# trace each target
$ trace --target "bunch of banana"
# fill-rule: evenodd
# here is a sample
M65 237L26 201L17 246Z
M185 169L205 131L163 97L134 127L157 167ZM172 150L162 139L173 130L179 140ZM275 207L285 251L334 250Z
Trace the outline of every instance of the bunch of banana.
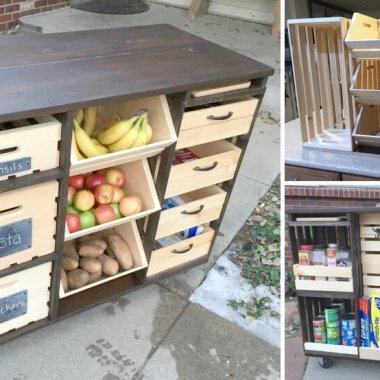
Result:
M142 110L138 115L126 120L121 120L98 135L99 142L106 145L110 152L114 152L148 144L152 138L152 129L148 123L147 112Z

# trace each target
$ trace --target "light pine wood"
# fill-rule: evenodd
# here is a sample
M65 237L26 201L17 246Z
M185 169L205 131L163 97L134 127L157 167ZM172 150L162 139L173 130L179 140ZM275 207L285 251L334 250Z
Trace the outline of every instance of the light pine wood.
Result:
M364 274L363 277L363 285L370 287L372 286L375 287L380 287L380 274L379 276L369 275Z
M196 236L174 244L153 251L149 265L147 275L148 277L178 266L207 255L210 247L214 232L211 228L206 228L202 234ZM181 254L171 252L176 249L181 250L187 249L191 243L193 246L188 252Z
M379 251L380 253L380 240L376 241L372 240L366 240L362 239L361 242L361 247L362 251Z
M303 290L320 292L324 291L329 292L329 291L340 292L346 292L350 293L353 292L353 285L352 281L331 281L309 280L299 280L295 279L296 290Z
M380 254L367 254L366 252L362 252L361 256L362 266L362 272L366 274L379 274L380 276Z
M192 147L191 150L200 158L189 162L172 166L166 191L165 198L184 193L204 187L216 184L233 178L241 152L241 149L226 141L224 140ZM197 167L207 168L212 166L217 163L214 169L207 171L197 171L193 169Z
M251 82L247 82L239 83L226 86L223 86L201 90L192 91L191 95L194 97L199 97L217 94L236 90L248 88L250 87Z
M14 264L18 264L26 262L30 260L34 257L39 257L54 252L55 248L55 242L56 224L55 219L57 212L57 207L56 198L58 195L58 181L52 181L0 194L0 226L4 226L13 223L30 218L32 219L32 234L31 247L4 257L0 258L0 269L6 268Z
M209 5L209 0L192 0L191 3L187 16L189 18L194 20L196 17L206 12Z
M336 267L330 266L314 265L308 266L304 265L294 264L293 267L293 271L296 276L321 276L340 277L345 278L352 279L352 267Z
M51 279L50 275L53 263L50 262L7 276L0 278L0 298L4 298L22 291L27 291L27 313L5 322L0 323L0 334L3 334L13 329L17 329L47 317L49 310L48 304L49 298L49 290Z
M329 353L334 353L348 355L357 356L358 354L358 347L347 346L326 344L310 342L305 342L304 345L304 350L317 351Z
M353 132L353 136L356 140L360 145L380 147L380 113L380 106L376 105L372 106L365 105L360 107L355 124ZM380 219L379 224L380 226Z
M360 225L380 225L380 213L363 213L365 214L360 214L359 217Z
M94 132L94 135L105 128L108 120L114 115L116 115L123 119L132 117L140 109L148 109L148 120L153 130L152 140L149 144L117 152L107 154L82 160L77 159L74 152L71 152L71 164L70 175L77 174L104 168L115 165L151 157L160 153L166 147L174 143L177 139L167 101L165 95L156 96L127 101L107 106L97 107L97 126Z
M194 226L206 223L219 218L226 196L226 192L217 186L213 186L206 188L197 190L190 193L183 194L181 197L188 203L171 209L165 210L161 212L159 224L156 235L156 239L173 234ZM202 211L194 215L182 214L183 211L194 211L200 209L198 208L203 207Z
M81 292L85 290L113 280L117 278L122 277L147 267L147 262L144 250L142 244L139 232L135 221L130 221L132 222L125 223L104 231L104 234L108 235L115 232L127 243L132 255L133 259L134 266L129 270L121 271L117 274L113 276L107 276L103 274L101 278L97 281L93 283L87 285L81 288L73 290L64 291L61 283L60 288L60 298L64 298L77 293Z
M359 358L362 359L367 360L371 360L380 361L380 350L377 348L363 347L359 347Z
M56 168L59 163L59 155L58 144L61 134L61 124L52 116L35 117L37 124L32 125L32 122L27 120L19 120L11 123L20 128L1 131L0 132L0 163L3 163L23 158L30 157L31 163L31 169L10 174L12 176L23 176L31 173L36 170L46 170ZM0 181L8 179L9 175L0 173ZM17 148L16 150L5 153L1 152L2 151L10 148Z
M70 233L66 227L65 241L71 240L85 235L112 227L134 220L140 219L157 211L161 208L147 160L143 159L144 160L130 162L116 166L126 173L127 180L124 188L128 194L135 194L139 196L142 201L143 207L142 211L136 214L118 219L86 229L71 233Z
M380 215L378 215L379 219L377 225L369 226L361 226L360 229L360 235L362 239L365 238L376 238L377 235L374 229L380 228Z
M375 294L380 294L380 287L376 287L370 286L372 287L367 286L363 286L363 295L366 296L371 297Z

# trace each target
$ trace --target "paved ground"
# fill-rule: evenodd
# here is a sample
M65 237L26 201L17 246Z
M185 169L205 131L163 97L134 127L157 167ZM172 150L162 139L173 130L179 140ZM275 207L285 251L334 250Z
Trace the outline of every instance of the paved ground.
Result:
M0 347L0 380L76 380L91 379L114 380L123 379L175 380L217 380L230 377L237 379L278 379L280 368L279 350L229 322L188 301L190 295L202 282L215 259L225 250L254 208L257 202L269 187L280 171L279 125L267 123L264 119L257 122L236 186L209 263L90 310L6 344ZM276 68L276 75L270 78L267 92L262 109L278 116L280 100L279 75L279 40L270 35L270 27L216 16L206 15L192 22L185 18L185 10L152 4L149 12L131 16L108 16L72 10L57 11L24 19L24 23L46 32L90 29L166 22L262 61Z

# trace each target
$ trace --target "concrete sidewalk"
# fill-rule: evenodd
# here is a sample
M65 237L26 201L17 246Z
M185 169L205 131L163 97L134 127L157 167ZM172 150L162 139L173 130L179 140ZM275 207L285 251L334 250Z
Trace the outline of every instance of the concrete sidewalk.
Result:
M208 264L203 265L84 312L53 325L20 338L0 347L1 380L22 380L37 379L41 380L134 379L171 380L178 379L217 380L229 377L237 379L279 379L280 354L278 349L244 331L240 328L197 305L189 303L189 297L204 279L215 261L228 246L254 208L258 200L267 190L280 171L280 127L269 120L259 119L256 124L233 194ZM44 32L54 32L159 23L169 23L270 65L276 69L276 74L270 80L262 109L278 116L280 100L279 65L280 47L279 40L271 35L271 27L206 14L193 22L186 19L186 10L153 4L148 12L137 15L117 16L95 14L69 9L52 12L22 19L31 28L37 28Z

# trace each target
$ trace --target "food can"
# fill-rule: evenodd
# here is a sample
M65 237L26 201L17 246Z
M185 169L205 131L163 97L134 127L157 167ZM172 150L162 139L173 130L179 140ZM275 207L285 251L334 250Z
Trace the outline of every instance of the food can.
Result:
M340 328L340 322L339 320L335 322L327 322L326 324L326 328Z
M320 332L314 332L314 342L317 343L323 343L323 344L327 343L327 340L326 331L322 331Z
M341 330L342 339L352 339L357 337L356 333L356 329L352 329L350 330Z
M335 322L339 321L339 306L334 305L330 305L325 307L325 314L326 324Z
M326 328L325 317L322 317L318 316L313 318L313 328L315 332L315 329L320 330L324 330L325 332Z
M357 342L356 338L351 338L353 339L342 339L342 345L347 346L352 346L356 347L357 346Z
M340 330L340 328L338 327L336 328L327 328L327 340L328 344L339 345L341 341Z
M348 313L341 316L341 326L342 330L349 330L356 329L356 314L354 313Z
M334 299L331 301L331 305L334 306L338 306L339 308L339 315L341 316L345 314L345 301L341 299Z

